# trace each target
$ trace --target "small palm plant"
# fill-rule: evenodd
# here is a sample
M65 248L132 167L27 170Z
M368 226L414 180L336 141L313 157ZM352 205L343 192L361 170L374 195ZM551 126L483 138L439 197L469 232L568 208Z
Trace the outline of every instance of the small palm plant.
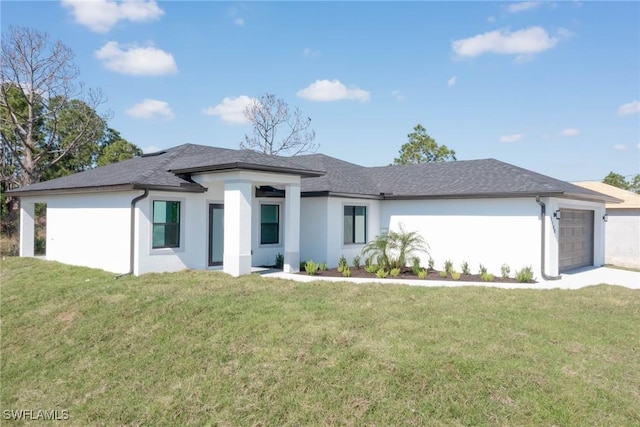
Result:
M407 265L407 260L419 252L428 253L428 245L422 236L417 231L406 231L401 223L398 231L391 231L383 233L377 236L364 247L363 254L367 257L374 257L378 260L378 264L382 267L388 270L392 268L403 268Z

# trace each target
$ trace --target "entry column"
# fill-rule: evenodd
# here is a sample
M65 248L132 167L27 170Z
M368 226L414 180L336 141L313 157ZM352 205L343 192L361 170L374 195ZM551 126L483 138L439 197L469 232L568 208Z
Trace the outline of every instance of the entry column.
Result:
M238 276L251 273L252 256L251 253L251 227L252 223L251 218L252 185L251 181L245 180L231 180L225 181L224 188L224 207L225 211L224 218L224 250L223 271L233 276Z
M300 258L300 183L285 185L285 208L284 245L284 272L291 273L299 272Z
M34 257L34 252L35 214L35 203L25 201L23 198L20 202L20 230L19 253L21 257Z

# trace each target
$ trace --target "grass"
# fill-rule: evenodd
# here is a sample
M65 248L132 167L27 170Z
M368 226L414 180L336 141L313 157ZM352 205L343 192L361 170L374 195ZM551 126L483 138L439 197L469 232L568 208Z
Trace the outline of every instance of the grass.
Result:
M109 273L32 259L13 258L2 261L1 300L1 410L68 410L68 425L221 425L636 425L640 424L640 292L603 285L578 290L506 290L487 288L433 288L317 282L307 284L254 277L230 278L220 273L191 271L114 279Z

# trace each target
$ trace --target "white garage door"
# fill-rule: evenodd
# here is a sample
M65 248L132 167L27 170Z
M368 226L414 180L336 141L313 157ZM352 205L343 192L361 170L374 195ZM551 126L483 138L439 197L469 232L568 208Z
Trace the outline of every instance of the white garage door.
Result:
M593 265L594 231L594 211L561 209L561 216L559 228L559 271L562 272L575 268Z

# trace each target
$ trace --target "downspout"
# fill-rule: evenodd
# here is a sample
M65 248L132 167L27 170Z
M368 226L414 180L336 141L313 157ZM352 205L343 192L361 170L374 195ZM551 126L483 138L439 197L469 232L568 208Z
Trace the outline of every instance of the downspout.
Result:
M149 189L144 189L144 192L140 195L131 200L130 217L130 258L129 265L130 263L129 272L116 276L115 279L119 278L126 275L131 275L134 273L135 251L135 236L136 232L135 223L135 209L137 202L147 197L149 193Z
M541 201L540 196L536 196L536 201L541 207L541 275L544 280L557 280L561 279L561 276L548 276L545 272L545 258L546 236L545 228L546 216L546 205Z

